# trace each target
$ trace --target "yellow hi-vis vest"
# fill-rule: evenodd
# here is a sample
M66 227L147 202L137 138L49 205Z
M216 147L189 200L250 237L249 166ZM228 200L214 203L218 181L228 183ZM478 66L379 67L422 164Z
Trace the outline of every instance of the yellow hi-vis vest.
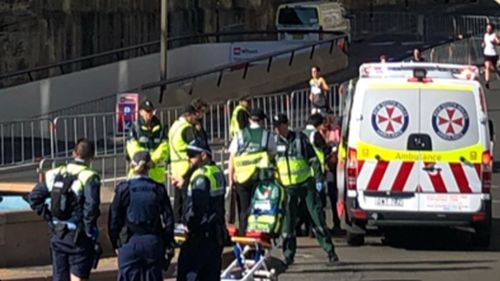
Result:
M171 171L174 176L185 176L188 171L190 166L189 161L187 154L187 149L188 143L183 140L182 135L185 129L193 126L183 118L181 118L174 122L174 123L170 129L168 135L171 154Z
M298 133L291 143L287 143L280 138L278 138L277 145L278 150L277 155L277 169L278 179L281 185L284 186L298 185L305 182L307 180L313 175L311 167L305 156L300 136Z
M307 128L302 132L307 136L308 136L310 142L315 152L321 167L322 172L324 173L326 170L326 163L325 154L322 150L317 148L314 144L314 137L316 133L319 133L318 130L314 129Z
M248 110L244 107L240 105L238 105L233 111L232 116L231 114L230 129L230 134L233 138L237 135L240 130L238 119L238 114L241 112L239 111L244 111Z
M237 134L238 147L238 151L234 159L235 175L235 181L238 183L244 183L251 179L257 171L257 168L268 168L270 165L270 158L268 152L268 142L270 135L268 131L262 128L250 129L252 128L245 128Z
M66 172L72 175L77 175L77 180L74 181L71 188L77 195L82 193L84 188L88 180L97 173L93 171L88 167L84 165L80 165L72 163L66 165L52 169L46 172L45 177L45 182L48 190L52 191L55 179L58 174Z
M220 197L225 195L225 182L224 178L225 178L223 173L218 166L214 165L207 165L197 169L193 173L190 178L190 183L188 187L188 195L191 196L193 190L192 183L195 178L199 176L205 176L209 179L210 185L210 197Z

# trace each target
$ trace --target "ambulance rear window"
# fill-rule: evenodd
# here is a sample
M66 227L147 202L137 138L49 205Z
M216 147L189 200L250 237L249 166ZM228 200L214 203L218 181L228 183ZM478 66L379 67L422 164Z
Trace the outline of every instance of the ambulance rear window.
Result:
M447 90L421 89L421 132L431 136L434 151L439 151L462 148L479 143L479 124L477 108L474 94L470 91L460 90Z

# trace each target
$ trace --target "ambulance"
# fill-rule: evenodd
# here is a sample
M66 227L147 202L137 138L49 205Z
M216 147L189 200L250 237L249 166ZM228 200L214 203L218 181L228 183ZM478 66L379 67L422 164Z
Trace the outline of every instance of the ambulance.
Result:
M492 157L492 140L484 93L477 79L478 69L474 66L443 64L401 62L364 64L359 69L360 75L347 100L342 127L342 138L339 148L338 183L340 200L338 205L347 233L348 245L363 245L367 227L385 228L411 226L440 226L464 228L474 232L474 239L480 246L487 246L490 240Z

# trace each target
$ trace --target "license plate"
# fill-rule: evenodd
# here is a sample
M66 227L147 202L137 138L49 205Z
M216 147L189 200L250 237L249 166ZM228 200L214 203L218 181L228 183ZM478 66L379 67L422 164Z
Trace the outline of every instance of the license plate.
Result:
M375 203L375 205L385 207L403 207L404 205L404 203L402 199L396 198L376 198Z

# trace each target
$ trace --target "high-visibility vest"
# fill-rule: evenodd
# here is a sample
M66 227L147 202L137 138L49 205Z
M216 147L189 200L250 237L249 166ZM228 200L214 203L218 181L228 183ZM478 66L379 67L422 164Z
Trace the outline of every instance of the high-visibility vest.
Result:
M156 117L152 120L154 125L151 129L142 122L142 119L134 124L133 128L130 132L130 137L126 144L127 154L131 160L137 152L146 151L150 153L152 161L156 164L150 169L148 174L150 178L159 183L163 184L165 183L166 161L169 157L169 145L164 132L164 128ZM128 170L128 178L131 178L135 176L135 172L131 169ZM133 133L132 130L136 130Z
M238 133L240 130L240 128L238 120L238 114L242 111L246 111L248 110L244 107L240 105L238 105L233 111L231 116L230 127L230 135L233 137L235 137Z
M50 170L46 172L45 177L45 181L48 191L52 191L55 179L58 174L67 172L71 175L77 176L77 179L70 188L77 194L82 193L84 188L88 180L97 173L85 165L81 165L72 163L69 164L59 167Z
M268 152L268 141L271 133L262 128L246 128L239 132L237 136L238 146L238 150L234 159L235 175L235 181L238 183L244 183L251 179L257 171L257 168L268 168L270 165L270 160Z
M321 169L324 173L326 168L325 166L326 164L325 159L325 152L315 146L314 143L314 137L316 133L319 133L319 131L315 129L306 128L303 132L309 139L310 142L315 152L319 162L320 162Z
M190 179L190 183L188 187L188 196L192 195L193 187L192 183L194 179L199 176L203 176L207 177L210 183L210 197L224 197L225 193L225 179L224 181L225 176L221 170L218 166L214 164L209 164L211 165L206 165L199 168L194 171Z
M283 186L298 185L308 180L313 175L311 167L307 159L306 159L300 135L297 133L293 140L289 143L278 137L277 142L277 168L278 180Z
M185 129L193 126L183 118L181 118L174 122L168 133L169 140L171 161L171 171L174 176L185 176L188 171L190 166L188 157L187 152L188 143L183 140L182 135Z

